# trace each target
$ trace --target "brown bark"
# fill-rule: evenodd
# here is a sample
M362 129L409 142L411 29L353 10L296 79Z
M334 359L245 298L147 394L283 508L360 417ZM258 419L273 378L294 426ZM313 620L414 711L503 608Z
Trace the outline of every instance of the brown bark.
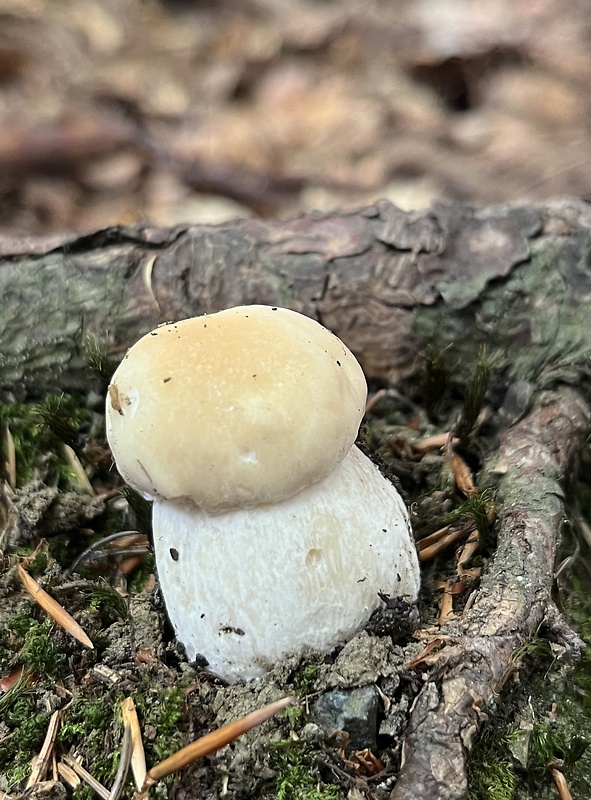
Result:
M81 343L89 332L107 343L113 353L120 353L143 333L160 322L216 310L236 304L257 302L285 305L321 320L353 349L370 378L397 382L416 373L417 357L427 344L442 348L453 342L459 365L470 363L483 342L499 352L510 377L546 379L587 376L586 310L591 292L588 258L591 247L591 209L583 202L567 201L531 207L500 207L480 211L464 206L437 206L428 212L404 213L384 201L355 213L310 216L287 222L242 221L218 226L191 226L166 229L117 227L85 236L30 240L0 239L0 346L0 384L40 392L48 387L83 388L88 383Z

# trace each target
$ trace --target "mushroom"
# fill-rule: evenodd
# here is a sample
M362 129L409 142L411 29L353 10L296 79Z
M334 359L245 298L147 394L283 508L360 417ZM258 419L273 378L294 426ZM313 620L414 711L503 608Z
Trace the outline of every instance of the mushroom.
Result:
M159 581L170 620L191 661L201 654L212 671L230 681L259 677L272 662L309 647L327 652L359 631L379 604L379 592L416 600L419 584L419 569L406 509L396 489L354 444L363 413L367 389L361 366L342 342L319 323L290 310L259 305L238 307L161 326L138 341L127 353L114 375L107 396L107 435L119 472L130 485L153 500L154 544Z

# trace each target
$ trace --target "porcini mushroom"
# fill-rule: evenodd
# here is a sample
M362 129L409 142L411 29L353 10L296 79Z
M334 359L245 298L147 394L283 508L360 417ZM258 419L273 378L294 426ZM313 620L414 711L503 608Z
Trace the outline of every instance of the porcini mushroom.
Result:
M326 651L343 642L365 624L379 603L378 592L416 599L420 574L406 510L398 493L354 443L363 414L367 388L361 367L346 346L322 325L294 311L260 305L239 307L158 327L131 347L113 377L107 397L107 434L118 469L128 484L154 500L153 524L157 571L169 618L191 661L199 654L206 658L212 671L229 680L259 677L271 662L308 647Z

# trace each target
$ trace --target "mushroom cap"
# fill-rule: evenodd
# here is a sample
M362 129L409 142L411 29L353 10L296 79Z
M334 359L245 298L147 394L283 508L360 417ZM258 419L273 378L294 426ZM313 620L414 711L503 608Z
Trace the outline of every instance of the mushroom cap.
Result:
M132 346L114 374L107 397L107 435L119 472L129 484L145 495L167 499L189 499L209 513L280 501L325 478L345 456L354 442L364 410L367 389L362 370L354 356L336 336L315 321L291 310L254 304L160 326Z

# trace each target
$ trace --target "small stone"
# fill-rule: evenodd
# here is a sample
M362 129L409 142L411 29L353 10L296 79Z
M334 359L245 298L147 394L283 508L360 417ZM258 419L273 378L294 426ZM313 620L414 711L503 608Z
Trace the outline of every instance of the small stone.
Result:
M314 706L313 715L315 721L328 735L337 730L346 731L349 735L349 747L353 750L361 750L366 748L375 749L377 745L377 721L379 702L379 696L375 687L371 685L355 689L330 691L321 696Z

